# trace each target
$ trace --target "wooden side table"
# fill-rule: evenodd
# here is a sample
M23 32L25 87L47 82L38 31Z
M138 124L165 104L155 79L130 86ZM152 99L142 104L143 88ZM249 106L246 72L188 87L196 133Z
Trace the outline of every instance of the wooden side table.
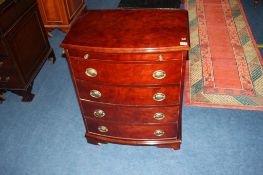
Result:
M16 0L9 0L3 1L0 1L0 103L5 99L3 95L5 92L10 91L22 97L22 101L28 102L33 100L34 94L31 92L34 80L47 58L51 59L54 63L55 57L53 50L50 46L40 14L35 0L18 1Z

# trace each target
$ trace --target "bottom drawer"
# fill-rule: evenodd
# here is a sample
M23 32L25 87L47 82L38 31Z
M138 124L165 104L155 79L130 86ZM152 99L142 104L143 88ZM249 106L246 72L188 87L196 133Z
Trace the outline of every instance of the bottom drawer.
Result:
M17 71L16 70L14 66L9 59L6 58L2 59L0 57L0 88L7 89L19 89L24 88L25 84L18 78L20 78Z
M159 124L153 125L131 125L125 124L127 125L121 124L123 125L113 123L105 122L89 119L85 119L86 124L89 132L101 135L115 137L131 139L164 139L171 138L175 139L177 138L178 128L178 123L175 123L167 125L157 125Z
M20 80L13 76L1 76L0 74L0 89L23 89L25 85L23 84L25 83L20 82Z

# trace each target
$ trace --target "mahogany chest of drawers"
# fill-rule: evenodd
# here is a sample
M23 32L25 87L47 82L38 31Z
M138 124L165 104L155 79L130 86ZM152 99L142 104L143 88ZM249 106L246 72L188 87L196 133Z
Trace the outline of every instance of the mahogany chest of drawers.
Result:
M165 147L170 148L179 149L181 142L182 103L184 82L185 63L188 56L189 44L188 14L186 10L97 10L93 11L87 11L75 24L66 36L61 45L65 50L76 92L86 128L86 137L88 142L93 144L106 143L111 143Z
M36 0L3 0L0 5L0 101L4 100L2 94L8 90L22 96L24 101L31 101L34 96L31 92L34 80L47 58L52 58L54 62L55 59L53 51L49 44L47 36L41 19Z

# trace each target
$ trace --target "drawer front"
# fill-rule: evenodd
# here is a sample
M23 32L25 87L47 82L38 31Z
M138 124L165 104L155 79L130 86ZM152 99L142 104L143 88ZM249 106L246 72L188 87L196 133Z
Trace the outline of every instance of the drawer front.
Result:
M6 73L7 72L12 71L13 64L11 62L10 58L8 58L8 55L4 45L1 40L0 42L0 75L2 75Z
M89 132L106 136L117 137L121 138L134 139L144 139L142 140L152 139L159 140L157 139L177 138L178 130L178 124L176 123L171 124L167 125L121 125L114 123L95 121L97 120L86 119L85 121Z
M83 61L76 59L71 59L71 68L78 79L86 80L96 82L100 82L114 84L136 85L151 84L175 84L180 82L181 78L182 60L173 61L167 62L128 62L102 61L97 61L91 60Z
M14 73L10 73L10 75L0 75L0 90L1 88L4 89L23 89L25 85Z
M112 105L95 103L93 102L81 101L82 108L85 116L88 118L97 119L103 121L108 121L124 123L136 123L140 124L147 123L166 123L177 122L179 118L180 111L179 110L179 106L154 107L146 107L124 106Z
M92 84L86 81L76 80L76 82L79 93L80 98L91 101L109 103L115 104L130 105L170 105L175 104L173 105L178 105L180 101L180 87L175 85L171 86L155 86L149 87L141 86L143 87L113 86L108 86L97 84Z
M17 79L18 75L13 63L12 62L8 56L8 55L2 42L0 42L0 88L19 88L21 83L20 80Z
M71 50L68 50L69 55L73 57L78 57L81 59L85 59L94 60L92 59L99 60L106 60L125 61L161 61L176 60L180 60L184 58L186 59L186 55L179 51L179 52L159 53L139 54L135 53L125 54L111 54L95 53L91 53L86 51L70 49Z
M3 58L1 59L0 57L0 79L1 87L12 87L17 84L17 80L18 81L16 78L17 74L15 69L11 62L8 58Z

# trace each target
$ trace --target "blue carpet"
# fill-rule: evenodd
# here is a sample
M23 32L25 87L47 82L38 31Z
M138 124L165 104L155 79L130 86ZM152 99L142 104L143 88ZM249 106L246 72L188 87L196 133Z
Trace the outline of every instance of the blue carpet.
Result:
M54 29L50 42L56 53L57 61L54 65L47 61L35 81L33 91L36 95L32 103L20 103L21 98L11 93L5 94L7 101L0 105L0 175L104 175L108 174L117 175L203 175L261 175L263 171L263 112L257 111L247 111L224 109L205 108L184 106L183 111L183 143L180 151L150 147L139 147L108 144L98 147L87 143L84 137L85 130L75 94L66 60L60 56L61 52L59 45L66 34ZM242 0L250 24L257 41L263 43L262 33L263 25L263 1L255 10L252 3ZM87 3L89 8L114 8L118 5L118 1L91 0Z

